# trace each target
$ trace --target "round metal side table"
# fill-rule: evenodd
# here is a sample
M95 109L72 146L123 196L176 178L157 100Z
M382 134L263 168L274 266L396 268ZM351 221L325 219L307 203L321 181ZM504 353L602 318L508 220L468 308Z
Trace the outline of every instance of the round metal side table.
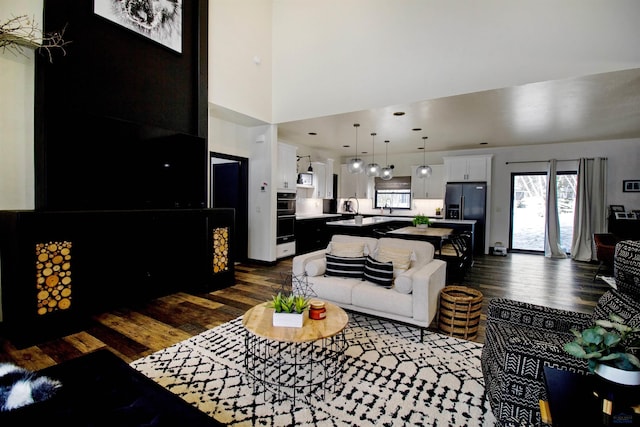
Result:
M272 322L273 309L267 307L268 303L263 303L252 308L244 314L242 322L246 330L245 339L246 350L244 363L247 376L253 384L255 397L261 392L266 401L269 393L275 402L290 398L295 404L299 402L309 403L313 398L325 400L327 391L335 392L342 380L344 354L348 346L344 332L349 320L347 313L341 308L333 304L325 303L327 318L320 320L309 319L307 310L303 313L304 321L302 328L288 327L273 327Z

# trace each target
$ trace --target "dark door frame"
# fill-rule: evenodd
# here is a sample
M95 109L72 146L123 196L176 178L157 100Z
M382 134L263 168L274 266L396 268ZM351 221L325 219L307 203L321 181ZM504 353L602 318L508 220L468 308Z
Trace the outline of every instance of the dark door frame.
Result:
M514 184L517 176L532 175L547 175L547 172L541 171L534 171L530 172L511 172L510 189L510 200L509 223L509 252L521 253L538 254L544 254L544 250L540 251L535 250L515 249L513 247L513 229L514 201L514 195L515 189Z
M212 160L215 158L238 162L240 166L238 187L240 192L238 196L238 206L235 207L235 232L236 236L234 252L235 256L235 261L243 262L248 259L248 181L249 159L242 157L221 153L209 152L209 181L210 185L209 194L209 206L214 208L214 178Z

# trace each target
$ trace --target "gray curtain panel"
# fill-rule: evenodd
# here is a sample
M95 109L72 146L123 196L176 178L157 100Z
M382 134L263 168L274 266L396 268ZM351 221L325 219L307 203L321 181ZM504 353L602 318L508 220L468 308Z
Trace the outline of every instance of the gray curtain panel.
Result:
M556 175L557 167L557 160L552 158L549 162L547 196L545 234L545 256L553 258L567 258L566 250L561 247L560 240L560 229L557 205L557 179Z
M607 158L597 158L591 159L581 158L579 162L576 201L574 213L574 223L571 256L574 260L587 262L597 259L593 233L606 233L606 202Z

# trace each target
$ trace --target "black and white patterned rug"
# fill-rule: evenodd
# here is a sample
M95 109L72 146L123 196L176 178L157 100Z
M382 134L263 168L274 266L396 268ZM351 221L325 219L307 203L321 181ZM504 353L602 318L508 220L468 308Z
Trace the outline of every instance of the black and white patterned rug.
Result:
M253 397L253 387L244 374L245 331L239 318L131 363L132 367L149 377L220 422L233 426L399 426L495 426L495 419L484 396L484 386L480 364L481 344L428 332L421 343L419 329L376 318L350 313L349 326L345 334L350 346L346 351L341 391L327 395L325 400L300 404L287 401L273 403L261 393Z

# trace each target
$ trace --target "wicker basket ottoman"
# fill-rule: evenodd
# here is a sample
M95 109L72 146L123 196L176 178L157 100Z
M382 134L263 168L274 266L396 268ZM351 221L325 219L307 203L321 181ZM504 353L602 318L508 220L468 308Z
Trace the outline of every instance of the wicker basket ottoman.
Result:
M483 295L480 291L471 288L460 286L447 286L440 291L440 302L438 318L438 327L440 332L456 337L467 339L472 339L477 335L478 331L482 307Z

